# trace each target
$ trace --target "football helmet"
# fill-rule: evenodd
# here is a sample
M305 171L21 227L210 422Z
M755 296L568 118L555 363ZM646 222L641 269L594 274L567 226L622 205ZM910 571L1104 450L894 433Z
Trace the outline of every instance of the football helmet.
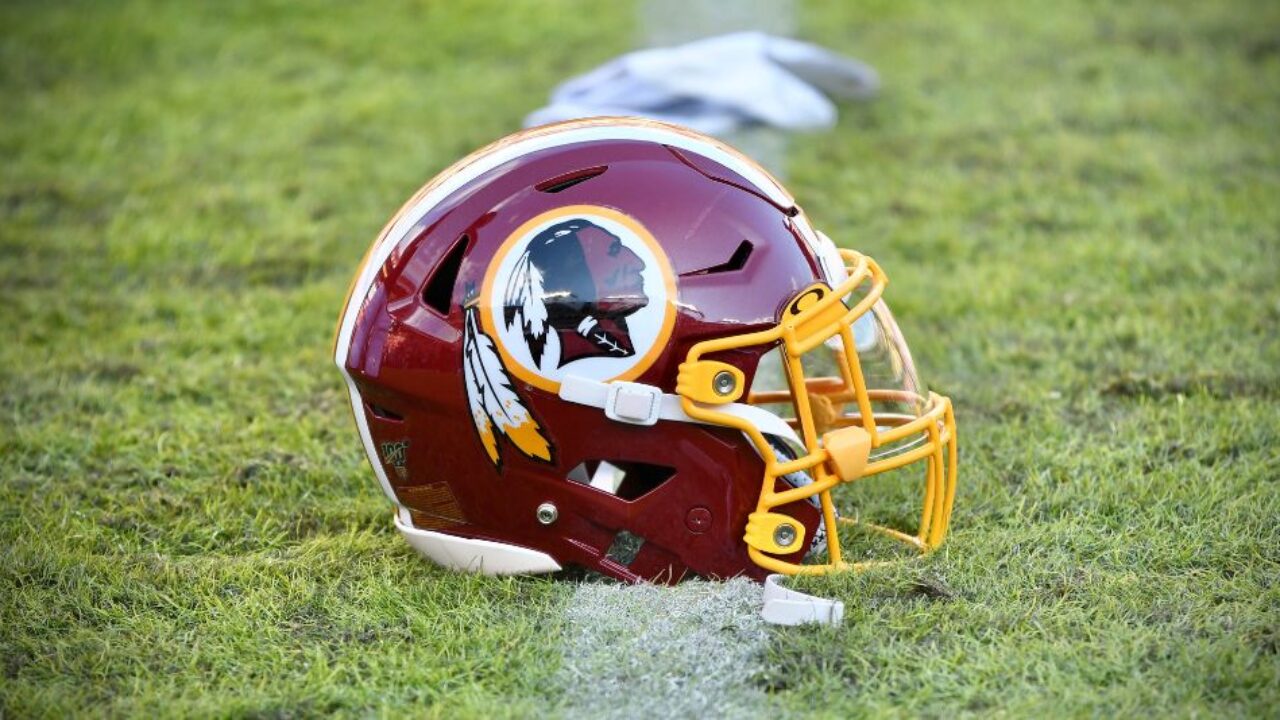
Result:
M594 118L521 131L467 156L432 179L389 221L358 268L339 320L333 357L346 380L360 437L382 489L394 505L394 525L417 551L441 565L493 574L547 572L575 565L628 581L828 572L880 561L842 549L842 535L861 526L921 552L938 546L946 535L956 487L956 428L950 400L925 390L883 295L887 277L870 257L837 246L813 228L788 192L760 166L715 139L679 127L633 118ZM908 488L914 510L893 510L887 523L833 501L832 490L911 465L923 470L923 478L894 479L895 488Z

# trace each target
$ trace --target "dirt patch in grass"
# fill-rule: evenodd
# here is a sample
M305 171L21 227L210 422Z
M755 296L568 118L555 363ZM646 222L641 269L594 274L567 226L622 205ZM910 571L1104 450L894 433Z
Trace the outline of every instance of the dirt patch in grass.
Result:
M1149 398L1158 399L1170 396L1185 396L1202 393L1217 399L1248 398L1266 399L1280 397L1280 377L1258 377L1227 374L1209 374L1158 376L1135 374L1127 374L1114 378L1104 385L1101 391L1103 395L1122 398Z

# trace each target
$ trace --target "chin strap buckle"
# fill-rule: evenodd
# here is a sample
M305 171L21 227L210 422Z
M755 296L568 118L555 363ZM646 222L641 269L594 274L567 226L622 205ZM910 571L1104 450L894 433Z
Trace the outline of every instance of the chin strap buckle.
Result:
M762 617L766 623L791 626L806 624L816 624L837 627L842 624L844 612L844 602L809 595L785 588L779 583L785 576L775 573L767 576L764 583Z
M650 426L655 425L661 414L663 394L661 389L647 384L615 381L609 384L608 391L603 409L607 417L615 421L631 424Z

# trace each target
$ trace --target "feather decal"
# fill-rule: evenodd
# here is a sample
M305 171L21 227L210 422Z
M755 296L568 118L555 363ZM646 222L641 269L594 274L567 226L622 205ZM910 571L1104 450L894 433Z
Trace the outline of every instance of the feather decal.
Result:
M508 328L518 323L525 339L535 366L540 366L548 332L548 312L543 300L544 290L542 272L531 262L529 253L525 252L517 261L513 269L504 296L504 318Z
M524 455L547 462L551 462L551 448L539 425L516 391L491 338L480 330L477 309L473 306L466 309L463 344L463 372L469 406L479 438L494 466L501 467L501 460L497 440L499 435L507 437Z

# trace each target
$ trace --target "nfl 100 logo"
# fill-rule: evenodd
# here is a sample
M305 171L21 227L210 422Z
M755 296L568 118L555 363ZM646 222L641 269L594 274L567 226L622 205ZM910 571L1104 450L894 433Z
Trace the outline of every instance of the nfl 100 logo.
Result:
M402 480L407 479L407 450L410 441L406 440L383 442L380 446L380 453L384 462L393 467L398 477Z

